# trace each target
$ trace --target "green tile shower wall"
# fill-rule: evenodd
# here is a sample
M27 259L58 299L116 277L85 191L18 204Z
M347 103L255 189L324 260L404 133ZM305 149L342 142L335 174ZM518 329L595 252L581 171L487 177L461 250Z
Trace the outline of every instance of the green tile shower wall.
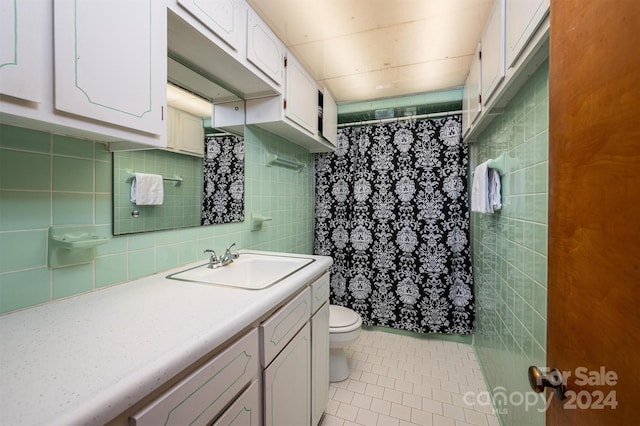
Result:
M47 267L47 230L50 225L81 224L95 224L100 235L112 236L112 156L103 144L59 136L33 130L0 125L0 314L117 284L202 259L204 248L223 250L227 244L235 241L240 248L302 253L311 253L313 245L313 209L314 203L313 156L298 146L257 128L247 127L245 134L245 203L246 221L239 223L151 232L112 237L109 243L97 248L95 262L52 270ZM265 166L266 151L289 155L309 165L300 172L286 168ZM273 220L264 224L263 231L251 232L250 217L253 212L271 216Z
M533 400L534 396L528 384L526 372L529 365L546 366L547 224L548 176L548 62L544 62L510 102L502 115L496 117L471 148L472 167L490 158L495 158L504 152L507 157L507 173L501 178L503 209L497 215L472 213L473 260L477 301L477 319L474 345L489 387L493 391L501 423L507 425L544 425L545 417L540 401L532 406L519 400L520 396Z

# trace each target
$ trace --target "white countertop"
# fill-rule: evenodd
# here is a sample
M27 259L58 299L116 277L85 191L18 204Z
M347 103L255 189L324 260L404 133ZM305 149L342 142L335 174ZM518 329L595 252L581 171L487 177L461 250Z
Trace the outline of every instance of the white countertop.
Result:
M169 274L204 263L197 262L137 280L9 314L0 317L0 424L13 426L49 424L103 424L124 411L190 365L259 319L329 268L332 262L331 257L302 255L289 256L312 258L316 260L292 276L267 289L255 291L165 279ZM240 251L246 253L271 253L266 252Z

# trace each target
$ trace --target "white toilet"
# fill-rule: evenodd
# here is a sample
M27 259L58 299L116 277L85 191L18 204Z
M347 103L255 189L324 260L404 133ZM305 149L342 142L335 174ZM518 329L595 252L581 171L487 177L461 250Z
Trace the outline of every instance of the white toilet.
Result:
M354 311L348 308L336 305L330 305L330 312L329 329L330 333L329 342L330 351L329 372L329 376L330 382L337 382L345 380L349 375L349 368L346 354L343 348L356 342L360 334L362 322L360 315Z

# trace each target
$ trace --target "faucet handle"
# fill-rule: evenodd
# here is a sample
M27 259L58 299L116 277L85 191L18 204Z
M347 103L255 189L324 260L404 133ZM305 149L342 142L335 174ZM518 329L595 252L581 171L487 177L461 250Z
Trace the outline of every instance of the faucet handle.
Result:
M240 255L237 251L232 253L230 249L236 245L236 243L231 243L227 248L225 253L225 257L233 259L238 259Z
M212 261L213 260L214 261L218 259L217 255L215 251L216 250L210 249L206 249L205 251L204 249L204 254L205 254L209 253Z

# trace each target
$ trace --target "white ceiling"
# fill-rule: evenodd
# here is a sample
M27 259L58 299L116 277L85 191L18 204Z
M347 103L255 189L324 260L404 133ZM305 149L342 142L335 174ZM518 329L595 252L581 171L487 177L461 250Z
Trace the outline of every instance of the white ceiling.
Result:
M293 54L321 84L329 89L338 102L354 102L448 89L462 86L487 17L494 0L247 0L286 45Z

